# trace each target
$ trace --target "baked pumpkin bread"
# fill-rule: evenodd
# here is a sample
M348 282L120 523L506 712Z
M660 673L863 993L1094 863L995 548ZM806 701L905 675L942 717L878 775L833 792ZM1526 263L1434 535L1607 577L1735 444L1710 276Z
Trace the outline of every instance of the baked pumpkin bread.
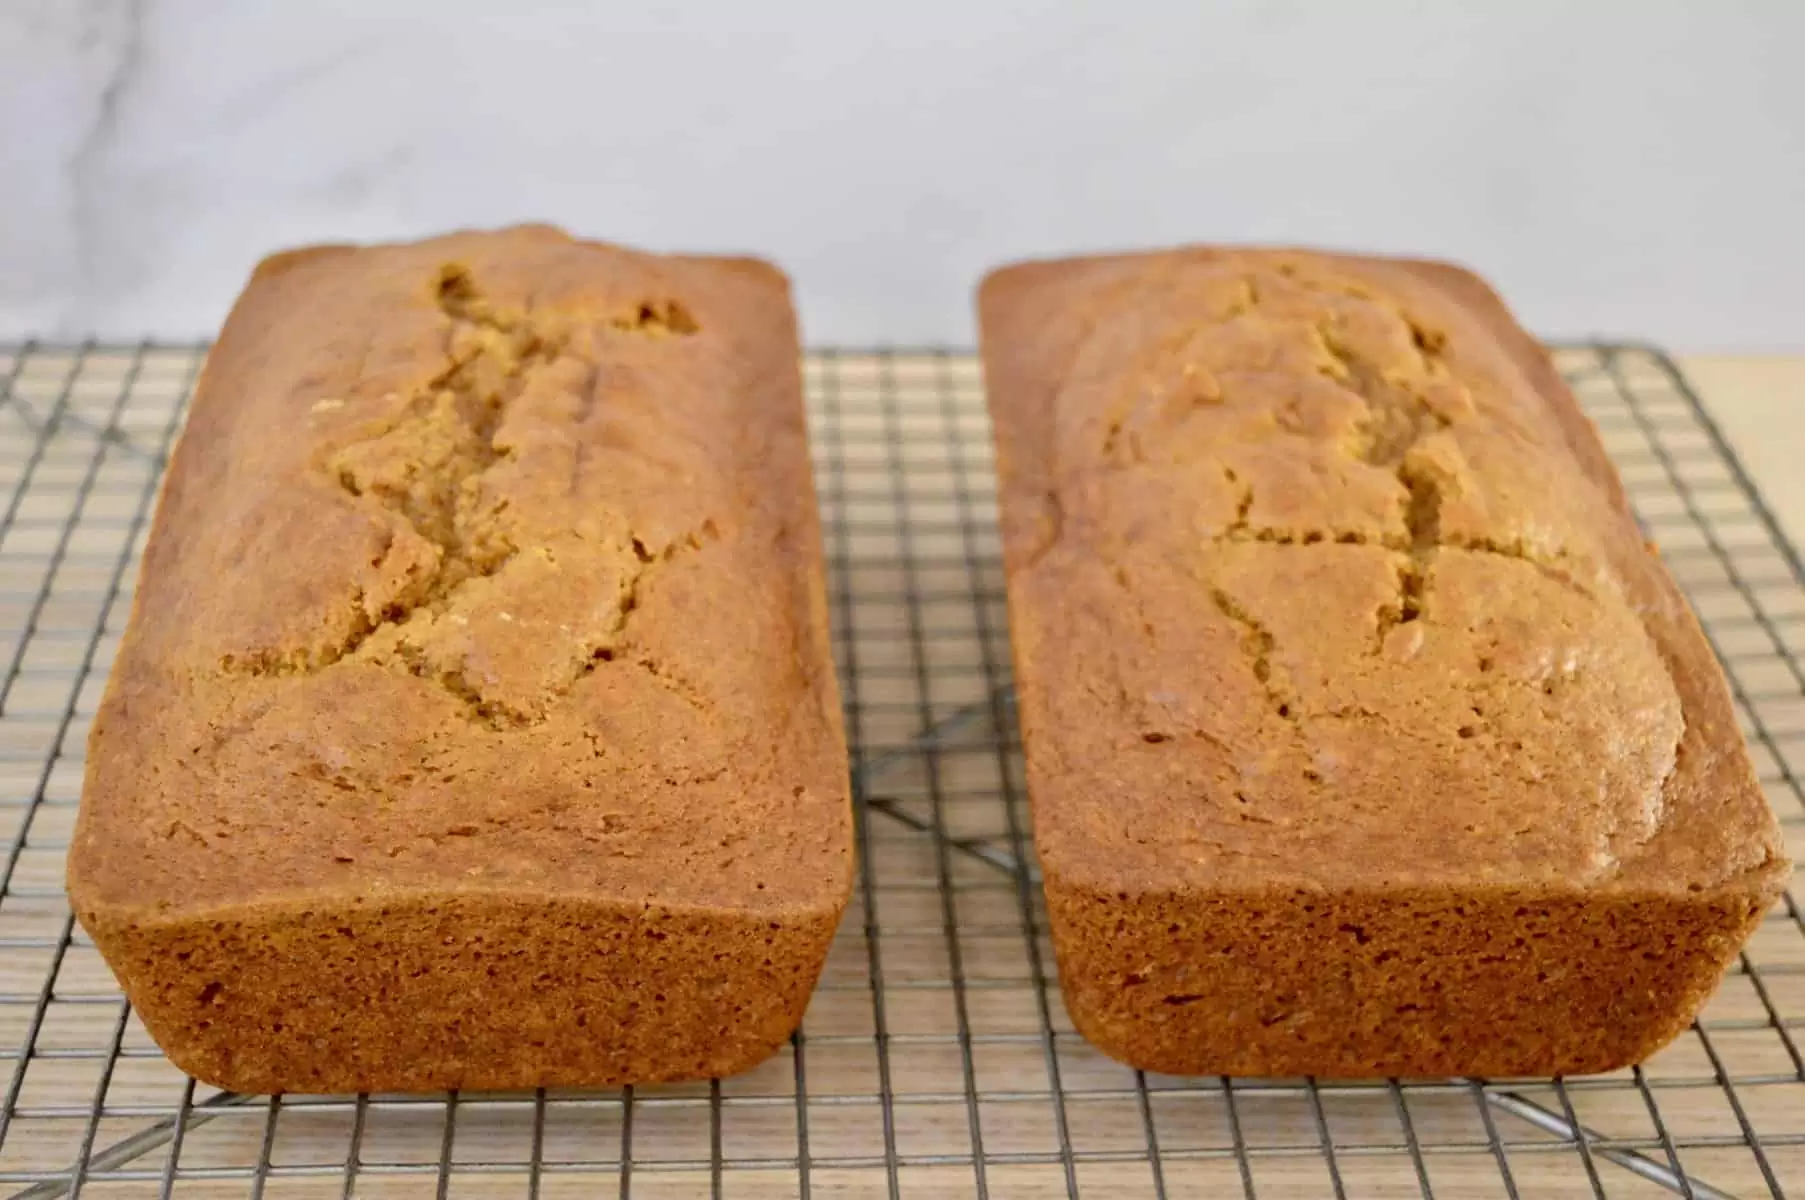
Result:
M757 260L651 256L534 227L370 248L326 247L279 255L260 265L210 355L158 509L131 618L93 734L67 880L75 909L159 1045L199 1079L235 1090L331 1092L613 1084L727 1075L770 1055L798 1025L855 872L846 759L827 633L819 527L805 438L795 323L783 275Z
M1781 889L1789 871L1775 822L1752 773L1722 675L1691 612L1638 530L1597 437L1542 351L1480 280L1452 266L1298 252L1204 249L1021 264L991 274L980 292L984 363L995 423L1014 655L1035 833L1064 995L1078 1030L1111 1055L1151 1071L1264 1075L1539 1075L1610 1070L1643 1058L1685 1028Z

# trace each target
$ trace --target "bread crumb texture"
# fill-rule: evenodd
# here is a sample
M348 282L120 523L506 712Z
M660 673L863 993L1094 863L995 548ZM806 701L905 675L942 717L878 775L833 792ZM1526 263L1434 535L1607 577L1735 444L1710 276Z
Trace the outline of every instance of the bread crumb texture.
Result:
M77 911L164 1049L201 1078L243 1090L343 1091L616 1083L725 1074L763 1058L794 1030L849 891L853 869L845 753L827 637L820 537L805 440L793 316L783 276L756 260L658 257L526 227L402 245L302 250L263 263L211 353L157 513L132 617L94 730L69 879Z
M1162 1070L1337 1073L1544 1072L1621 1065L1682 1029L1786 876L1777 828L1753 777L1719 671L1690 612L1640 537L1600 443L1545 357L1480 281L1449 266L1277 251L1193 251L1022 265L993 274L981 295L985 358L997 429L1013 637L1035 823L1067 994L1080 1027L1122 1058Z

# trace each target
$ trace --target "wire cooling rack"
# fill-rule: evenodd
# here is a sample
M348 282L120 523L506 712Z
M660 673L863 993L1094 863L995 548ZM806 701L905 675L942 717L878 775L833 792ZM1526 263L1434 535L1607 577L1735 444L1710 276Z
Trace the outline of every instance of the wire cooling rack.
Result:
M805 365L832 574L831 600L860 796L861 881L802 1029L784 1053L749 1074L714 1083L583 1092L264 1098L217 1092L186 1079L152 1045L70 913L60 883L88 727L126 615L154 492L204 347L0 346L0 818L6 829L0 902L0 1194L20 1196L586 1196L1587 1197L1805 1195L1805 920L1790 895L1768 918L1699 1025L1639 1070L1576 1079L1335 1081L1186 1079L1142 1075L1105 1059L1074 1034L1060 1002L1033 866L1012 707L988 431L975 360L953 352L812 354ZM1727 667L1766 789L1799 856L1805 743L1805 573L1697 399L1665 356L1642 347L1565 347L1559 360L1622 469L1640 516L1699 610Z

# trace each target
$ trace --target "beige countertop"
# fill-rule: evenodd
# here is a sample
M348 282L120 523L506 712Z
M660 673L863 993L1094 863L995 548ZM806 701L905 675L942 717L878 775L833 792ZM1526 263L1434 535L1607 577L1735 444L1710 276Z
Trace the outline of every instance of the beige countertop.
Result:
M1805 424L1805 356L1723 356L1689 355L1677 359L1793 544L1805 545Z

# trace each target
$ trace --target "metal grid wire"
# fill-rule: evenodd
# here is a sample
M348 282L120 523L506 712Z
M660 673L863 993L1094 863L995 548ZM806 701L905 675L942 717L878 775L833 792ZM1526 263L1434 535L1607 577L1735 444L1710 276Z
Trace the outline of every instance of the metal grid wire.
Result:
M1805 918L1790 895L1769 917L1699 1024L1641 1069L1575 1079L1333 1081L1188 1079L1145 1076L1107 1060L1074 1035L1058 995L1032 858L1012 709L988 432L975 361L955 352L816 353L806 363L818 477L826 510L835 637L857 770L862 878L802 1030L783 1053L751 1073L721 1082L602 1091L347 1097L243 1097L194 1084L159 1055L68 912L61 865L80 788L85 735L126 615L154 491L204 347L0 345L0 821L6 828L0 899L0 1192L18 1196L1075 1196L1774 1197L1805 1194ZM1799 856L1805 747L1805 574L1697 399L1665 356L1644 348L1595 345L1563 349L1559 359L1618 462L1646 527L1693 600L1728 668L1765 787Z

